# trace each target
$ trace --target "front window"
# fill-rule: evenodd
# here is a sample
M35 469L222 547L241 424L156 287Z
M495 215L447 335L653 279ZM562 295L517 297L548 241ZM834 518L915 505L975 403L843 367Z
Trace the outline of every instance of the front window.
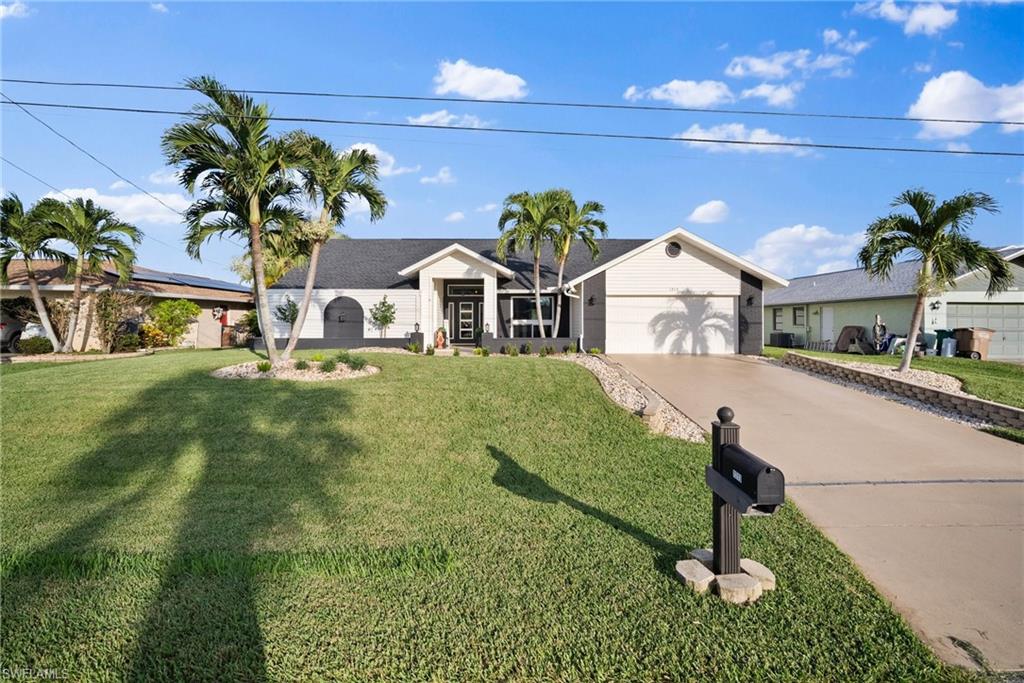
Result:
M805 307L794 307L793 312L793 322L794 326L800 327L805 326Z
M773 317L772 327L773 331L781 331L783 326L782 322L783 320L783 309L779 308L774 308L772 313Z
M512 297L511 303L512 333L513 337L540 337L540 329L537 319L536 303L533 296ZM542 317L540 322L544 327L545 334L550 336L553 320L553 296L542 296L540 300Z

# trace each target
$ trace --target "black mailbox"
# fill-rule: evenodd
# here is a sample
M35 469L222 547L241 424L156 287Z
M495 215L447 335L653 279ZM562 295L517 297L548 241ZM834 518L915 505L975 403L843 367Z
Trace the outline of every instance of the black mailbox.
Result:
M780 470L738 445L729 444L722 447L721 451L720 472L751 499L753 508L758 512L771 513L780 505L784 503L784 475Z

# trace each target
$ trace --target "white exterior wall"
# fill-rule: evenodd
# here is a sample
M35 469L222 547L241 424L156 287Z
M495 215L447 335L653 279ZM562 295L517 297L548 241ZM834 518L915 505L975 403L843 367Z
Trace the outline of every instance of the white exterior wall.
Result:
M738 296L740 292L740 273L738 269L683 241L670 239L659 243L608 269L606 275L606 291L608 296L623 295L699 295ZM665 243L675 241L682 246L682 252L674 259L665 253Z
M363 308L364 329L363 334L366 338L380 337L380 331L373 326L370 317L370 308L378 303L386 294L388 301L396 305L396 322L388 328L387 338L399 338L407 336L414 331L414 325L419 319L419 291L411 289L314 289L312 295L310 305L300 338L323 338L323 311L334 298L345 296L356 300ZM286 295L301 304L303 289L268 289L268 301L272 316L275 307L284 302ZM275 320L273 321L275 338L286 338L289 334L288 324Z
M497 331L497 283L495 270L477 260L459 253L453 253L419 270L419 310L427 312L421 321L421 329L431 341L434 331L443 324L445 313L443 309L443 281L450 279L482 280L484 285L484 324L489 325L492 331Z
M609 296L607 300L606 343L608 353L687 354L697 355L718 354L733 354L737 352L736 297L728 296L641 296L637 297Z

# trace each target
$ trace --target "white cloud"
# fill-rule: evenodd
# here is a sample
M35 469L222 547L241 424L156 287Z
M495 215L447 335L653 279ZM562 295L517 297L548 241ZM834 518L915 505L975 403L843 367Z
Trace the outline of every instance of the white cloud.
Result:
M719 124L704 130L699 124L694 124L684 132L673 136L679 138L693 138L771 143L811 142L808 138L788 137L774 133L762 128L749 129L742 123ZM780 146L693 142L686 141L689 146L713 152L762 153L779 153L803 156L810 154L809 149Z
M1015 85L987 86L965 71L950 71L930 79L925 83L917 100L908 110L908 116L924 118L1007 120L1019 121L1024 119L1024 80ZM924 122L917 137L928 139L944 139L961 137L976 131L981 124ZM1021 131L1021 126L1003 126L1004 133Z
M440 62L438 72L433 79L435 84L434 92L439 95L454 93L466 97L477 99L523 99L528 93L526 81L518 75L509 73L497 68L475 66L464 59L460 59L455 62L445 60Z
M915 62L913 66L913 70L918 73L930 73L933 67L930 63L922 62Z
M777 84L763 83L753 88L743 90L741 93L741 99L759 98L764 100L769 104L773 106L792 107L796 99L796 94L802 90L804 85L801 81L788 84Z
M178 171L172 168L164 168L153 172L147 178L150 183L160 185L175 185L179 183L179 178Z
M663 84L647 89L632 85L624 92L623 96L626 100L635 101L645 98L660 101L666 101L681 107L704 108L734 101L734 97L730 89L725 83L718 81L706 80L698 82L691 80L673 80Z
M483 213L495 211L500 206L496 203L487 203L476 208L475 211Z
M447 166L443 166L439 170L437 174L433 176L425 176L420 178L420 183L425 184L452 184L456 182L455 176L451 173L451 169Z
M147 194L137 193L125 195L115 195L103 194L95 188L68 188L59 193L51 192L44 196L64 200L67 196L92 200L103 207L114 212L118 218L129 223L181 224L183 217L159 203ZM190 201L183 194L155 192L155 196L177 211L182 212L188 208Z
M472 114L458 115L450 113L445 108L439 111L427 113L414 117L406 117L407 122L414 124L440 126L453 126L477 128L482 128L488 126L487 122Z
M450 223L459 222L465 219L465 214L460 211L455 211L445 216L444 221Z
M149 7L152 11L163 14L168 13L168 7L163 3L150 3Z
M729 215L729 208L726 202L722 200L711 200L695 208L686 219L691 222L703 224L718 223L727 219Z
M817 273L854 267L856 254L865 239L863 233L845 234L834 233L822 226L799 224L788 227L783 227L770 232L757 239L752 249L744 254L745 258L769 270L788 277L813 272Z
M1024 172L1021 172L1019 175L1007 178L1007 183L1024 185Z
M362 149L372 154L377 158L378 164L378 172L381 177L389 177L418 172L422 168L418 165L413 167L407 166L397 166L396 158L391 154L382 149L373 143L357 143L347 148L345 152L355 149Z
M965 44L961 41L949 41L946 46L956 49L963 49Z
M826 47L834 47L834 48L855 56L859 54L870 47L870 41L862 40L857 40L857 31L852 29L845 36L836 29L829 28L823 31L823 40Z
M946 151L957 152L968 152L972 150L969 144L962 142L949 142L946 146Z
M746 77L758 77L768 80L777 80L787 77L794 71L800 71L805 75L824 70L830 70L834 76L844 76L849 74L848 65L852 62L852 58L846 55L832 54L820 54L812 58L812 51L808 49L778 52L766 57L759 57L750 55L734 57L725 69L726 75L737 78Z
M108 189L115 190L127 189L132 186L129 183L123 180L117 180L109 185Z
M892 0L872 0L868 2L859 3L854 6L854 12L875 18L879 18L894 23L902 24L904 33L908 35L922 34L932 36L937 34L956 23L958 18L957 9L948 9L939 3L913 3L912 8L904 5L898 5Z
M724 42L715 47L716 51L723 51L729 48L730 44L728 42Z
M0 4L0 20L18 18L26 18L30 13L27 5L19 0L14 2L5 4Z

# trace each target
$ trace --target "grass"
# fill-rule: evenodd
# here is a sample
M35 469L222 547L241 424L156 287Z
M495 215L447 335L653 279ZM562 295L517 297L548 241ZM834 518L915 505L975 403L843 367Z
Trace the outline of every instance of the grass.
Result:
M1024 365L993 361L981 361L962 358L924 357L914 359L910 367L950 375L961 380L965 391L980 398L1024 409ZM799 353L827 359L863 362L895 367L899 365L901 357L889 355L872 356L800 350ZM763 353L766 357L781 358L788 349L765 346Z
M255 357L243 351L165 354L99 363L1 369L3 423L0 667L56 670L73 679L221 680L315 679L366 680L958 680L974 676L939 663L848 560L789 504L773 517L743 520L744 554L775 569L780 588L747 609L688 592L673 576L672 567L689 549L710 544L710 497L702 479L709 448L650 434L640 420L608 402L593 377L574 364L533 357L477 359L471 362L390 354L366 354L382 372L360 380L318 383L217 380L210 370Z

